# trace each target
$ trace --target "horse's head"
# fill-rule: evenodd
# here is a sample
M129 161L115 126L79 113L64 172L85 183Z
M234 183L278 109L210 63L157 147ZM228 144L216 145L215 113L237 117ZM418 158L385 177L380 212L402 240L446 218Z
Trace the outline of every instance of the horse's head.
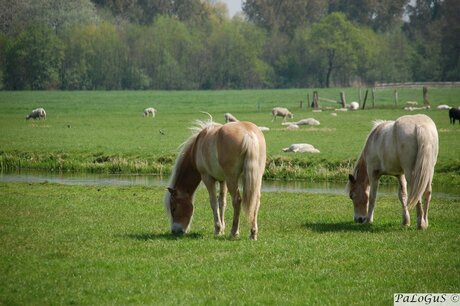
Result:
M353 203L354 207L354 221L358 223L362 223L366 221L368 211L369 199L369 185L363 182L359 182L354 176L350 174L348 183L347 188L349 192L349 196Z
M193 197L182 193L177 190L172 188L168 188L165 197L165 207L170 218L171 222L171 230L172 234L178 235L186 233L189 230L193 214Z

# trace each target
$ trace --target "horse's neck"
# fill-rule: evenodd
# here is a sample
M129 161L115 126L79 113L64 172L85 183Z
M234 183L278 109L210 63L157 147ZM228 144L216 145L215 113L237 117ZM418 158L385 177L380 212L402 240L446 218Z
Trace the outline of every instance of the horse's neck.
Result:
M367 171L367 164L363 154L362 154L359 159L355 168L355 178L357 182L366 186L369 185L369 179Z
M178 171L174 184L174 188L186 193L189 195L193 195L199 184L201 180L201 176L195 165L194 158L192 152L187 152L182 161L181 164L177 167L176 171Z

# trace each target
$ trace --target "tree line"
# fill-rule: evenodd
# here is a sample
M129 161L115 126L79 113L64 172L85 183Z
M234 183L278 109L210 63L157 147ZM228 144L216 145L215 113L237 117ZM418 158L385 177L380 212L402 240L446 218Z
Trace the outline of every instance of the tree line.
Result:
M230 18L225 4L215 0L15 0L0 0L0 88L10 90L60 89L66 90L167 89L223 89L348 86L355 84L370 84L374 82L433 81L459 81L460 76L460 0L355 0L247 0L243 2L243 13Z

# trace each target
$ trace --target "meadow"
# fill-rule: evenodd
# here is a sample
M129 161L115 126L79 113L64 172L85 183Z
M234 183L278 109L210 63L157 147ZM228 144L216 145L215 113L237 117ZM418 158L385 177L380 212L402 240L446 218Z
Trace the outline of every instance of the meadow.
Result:
M396 194L379 196L373 225L354 224L351 202L343 195L324 195L301 193L263 193L259 221L259 241L248 240L249 227L242 221L241 239L214 238L212 216L205 188L198 189L191 233L182 237L170 236L162 202L164 189L160 187L73 186L46 184L0 183L0 304L9 305L115 304L188 305L313 305L391 305L394 292L460 292L459 226L460 203L458 198L433 198L430 214L430 228L424 232L415 229L415 211L411 211L413 225L407 229L401 225L400 210ZM233 211L229 207L226 220L228 225Z
M425 231L416 230L415 210L411 211L412 227L401 226L401 208L396 194L379 194L373 225L354 224L352 203L346 195L315 194L284 192L263 192L259 217L259 241L248 240L249 228L242 218L241 238L213 237L212 212L204 188L198 189L191 233L182 237L171 237L163 205L164 187L142 186L72 186L43 183L0 183L0 304L13 305L36 304L99 304L210 305L234 304L311 305L387 305L392 303L394 292L460 292L459 230L460 202L458 195L433 195L430 211L430 227ZM400 104L395 107L392 89L376 91L376 108L331 115L331 111L316 113L305 107L307 93L312 94L312 90L290 89L282 90L207 91L26 92L0 92L0 168L4 171L31 169L56 172L63 171L119 173L150 173L168 176L179 146L190 134L189 128L195 119L208 120L207 111L217 122L223 122L223 113L230 112L241 120L248 120L271 129L266 133L268 160L265 178L282 180L293 179L345 182L374 119L394 119L408 113L402 109L404 100L421 100L421 89L399 89ZM430 89L431 109L411 113L427 113L437 124L440 141L440 150L434 184L460 186L460 125L450 126L447 112L434 109L437 104L460 105L460 89ZM322 122L320 126L302 127L297 131L287 131L279 120L271 122L270 109L275 106L286 106L294 112L295 120L312 117ZM281 151L290 144L308 142L321 150L319 154L289 154ZM319 89L320 96L338 100L339 91L345 90L348 102L358 99L358 89ZM25 116L35 107L44 107L49 115L46 120L26 121ZM142 110L151 106L159 110L155 118L143 118ZM233 211L230 204L227 214L227 227ZM322 107L338 107L332 103L322 103Z
M460 158L459 126L450 126L447 112L434 109L438 104L460 105L460 88L432 88L428 93L433 109L408 112L403 110L404 102L408 100L422 100L422 89L399 89L399 105L395 106L392 89L376 90L375 109L370 109L371 102L369 97L366 109L355 112L338 113L337 117L330 116L332 111L317 113L306 107L307 93L312 97L313 89L211 91L147 91L81 92L0 92L0 168L4 171L23 169L36 169L48 171L72 171L122 173L152 173L162 175L169 174L180 144L191 135L189 129L197 119L204 120L209 118L204 112L210 113L215 121L223 122L223 113L230 112L241 120L247 120L271 129L266 133L268 160L265 179L298 179L314 181L343 181L354 164L374 119L393 120L407 113L427 113L437 124L440 140L440 152L436 169L435 183L459 184ZM287 131L280 121L271 122L271 109L275 106L287 106L294 114L294 120L313 117L321 122L320 126L302 127L297 131ZM358 89L352 88L319 89L320 97L339 100L339 91L345 91L348 103L358 99ZM320 154L290 154L281 151L293 143L310 143L320 150ZM28 121L24 119L30 110L37 107L44 107L49 115L46 121ZM155 118L144 118L142 114L143 109L151 106L159 110ZM319 106L336 108L339 104L322 102Z

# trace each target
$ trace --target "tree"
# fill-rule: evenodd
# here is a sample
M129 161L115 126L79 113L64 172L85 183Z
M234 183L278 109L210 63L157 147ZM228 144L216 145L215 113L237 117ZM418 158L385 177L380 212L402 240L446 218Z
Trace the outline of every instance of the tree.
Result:
M5 86L9 89L42 89L57 88L59 84L59 70L63 56L63 47L62 43L59 39L49 28L42 25L37 25L21 33L17 38L7 45L5 55Z
M316 61L325 75L324 79L326 87L330 87L333 73L339 71L346 77L350 76L357 72L360 50L364 49L364 45L359 39L359 29L346 19L345 15L341 13L332 13L316 24L312 28L309 42L312 61Z

